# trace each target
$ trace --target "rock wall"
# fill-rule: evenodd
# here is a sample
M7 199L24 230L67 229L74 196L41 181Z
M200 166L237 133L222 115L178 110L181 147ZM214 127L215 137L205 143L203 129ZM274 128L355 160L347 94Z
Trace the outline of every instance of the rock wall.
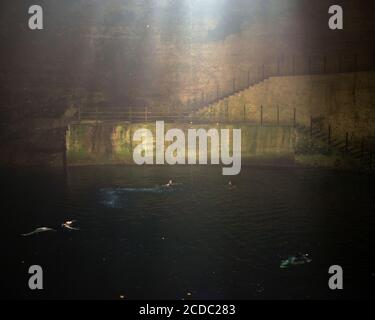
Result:
M340 57L344 65L353 65L353 61L346 61L359 53L356 63L362 71L373 60L375 21L372 16L375 6L375 1L341 0L345 13L345 31L334 32L327 27L329 0L316 1L304 0L238 0L186 1L164 0L147 1L129 0L38 0L45 14L43 30L33 31L28 28L28 7L34 3L29 0L18 0L0 9L0 36L4 45L1 52L0 67L0 89L1 101L0 146L4 151L0 156L0 164L47 164L59 162L65 129L55 124L69 108L112 110L144 109L169 111L182 109L187 101L213 98L218 90L222 93L231 89L234 77L237 87L246 85L249 71L257 73L264 63L274 70L277 60L281 62L281 73L291 69L293 57L297 56L297 67L310 56L327 57L327 70L334 73ZM280 91L281 100L287 99L291 88L300 87L302 105L309 98L310 105L319 108L322 100L332 99L330 111L341 122L334 132L341 135L345 128L358 132L356 125L345 125L345 114L337 115L342 102L353 98L357 106L372 100L369 88L367 97L360 93L362 85L367 85L367 80L358 80L355 96L349 94L352 77L348 75L346 84L337 86L332 82L331 89L321 89L320 79L285 85L285 91ZM354 122L366 128L371 125L371 111L354 115L361 120ZM257 102L245 117L260 117ZM292 115L282 109L279 122L287 122ZM264 110L264 122L275 116L275 110ZM303 110L298 110L297 117L301 119ZM235 118L236 111L230 111L231 117ZM37 121L42 118L46 119L41 124ZM337 96L335 100L328 95Z
M68 130L67 141L68 165L99 164L134 164L133 157L133 150L140 142L132 142L132 136L137 129L144 128L151 130L155 138L155 123L132 124L120 122L107 122L99 123L92 122L71 125ZM293 159L296 139L296 135L293 128L289 127L264 127L245 125L222 125L213 127L219 129L241 129L242 137L242 159L244 162L254 160L275 160L283 158ZM173 124L165 124L165 131L174 128L178 128L184 131L187 138L187 129L191 128L196 129L202 128L207 130L212 128L212 125L195 125ZM208 146L208 154L210 158L210 143Z
M375 99L375 72L351 73L303 76L272 77L265 81L213 105L207 107L197 112L202 117L234 121L240 121L244 120L259 123L261 118L261 111L263 106L263 124L275 124L279 118L279 123L292 125L294 121L294 108L296 111L296 122L309 127L311 118L313 116L315 126L319 126L323 130L328 130L328 125L332 125L332 137L343 139L348 131L351 141L358 141L364 138L370 141L375 137L375 115L374 111Z

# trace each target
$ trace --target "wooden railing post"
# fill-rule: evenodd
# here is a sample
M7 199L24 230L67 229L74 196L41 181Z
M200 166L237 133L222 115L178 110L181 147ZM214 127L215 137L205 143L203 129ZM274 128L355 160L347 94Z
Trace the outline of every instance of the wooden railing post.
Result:
M261 105L260 110L260 124L262 128L263 125L263 105Z
M293 126L295 129L296 125L296 108L293 108Z
M148 110L146 106L145 111L145 122L149 121L148 120Z
M246 119L246 103L244 103L243 108L243 120L245 123Z

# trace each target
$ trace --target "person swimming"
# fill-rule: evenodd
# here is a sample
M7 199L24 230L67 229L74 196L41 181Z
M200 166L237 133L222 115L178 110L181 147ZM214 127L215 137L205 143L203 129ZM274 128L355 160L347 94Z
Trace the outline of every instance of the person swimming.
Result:
M309 256L308 254L300 254L300 253L294 256L290 256L286 259L281 261L280 268L284 269L285 268L289 268L287 267L299 265L306 264L310 263L312 260Z
M231 180L228 182L228 188L231 189L235 189L236 187L237 186L233 184Z
M35 235L40 233L51 232L51 231L54 232L58 231L58 226L57 228L43 227L39 227L32 231L33 232L25 233L24 233L20 235L25 237ZM75 220L69 220L71 221L67 221L61 224L61 228L64 229L74 230L76 231L81 230L77 227L73 226L73 224L77 221Z
M170 181L165 185L163 186L168 187L174 186L172 185L174 184L172 180L168 180Z
M30 236L36 234L42 233L44 232L55 231L57 230L47 227L39 227L41 228L37 228L33 231L28 233L21 234L21 236L25 236L23 237Z
M68 229L71 230L79 230L79 228L75 227L73 227L73 224L77 221L75 220L70 220L72 221L67 221L62 224L62 228Z

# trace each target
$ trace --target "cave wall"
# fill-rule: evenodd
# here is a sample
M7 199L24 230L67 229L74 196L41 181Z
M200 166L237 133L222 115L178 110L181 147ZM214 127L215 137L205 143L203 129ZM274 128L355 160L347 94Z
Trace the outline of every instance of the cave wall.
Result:
M234 77L238 86L246 82L248 69L259 70L259 66L265 63L274 63L276 58L290 60L291 56L328 55L334 59L341 55L352 55L359 52L371 58L373 51L375 22L372 17L375 7L374 1L343 0L336 3L343 5L345 14L345 31L333 32L327 28L329 0L314 1L300 0L214 0L188 2L167 0L144 1L128 0L39 0L38 4L44 8L44 30L34 32L28 28L28 7L36 3L30 0L8 1L0 3L0 38L3 45L0 54L0 147L7 150L6 162L29 163L44 146L43 136L54 137L50 145L60 145L60 135L55 134L55 130L64 132L64 126L56 127L56 121L60 122L67 110L79 107L85 109L118 109L125 110L129 107L154 110L162 109L170 111L183 108L185 102L215 94L218 86L220 91L230 88ZM39 163L53 162L47 153L44 160L41 154ZM16 150L27 150L31 152L25 153Z
M221 121L249 121L260 124L261 108L263 106L263 124L276 124L278 117L280 125L294 125L294 108L296 111L296 122L305 126L310 127L311 117L319 120L315 125L326 132L331 124L332 137L344 141L347 131L352 142L359 145L363 137L375 147L375 114L374 110L375 102L375 72L352 73L300 76L272 77L246 90L218 103L202 109L197 114L203 118L214 119ZM279 117L276 116L279 111Z
M0 35L5 47L1 50L0 77L2 99L1 106L4 122L17 122L19 118L42 117L59 117L64 113L64 109L72 105L79 105L85 108L112 108L145 107L170 110L181 107L182 103L215 93L218 85L222 91L231 86L232 79L236 78L238 84L245 82L249 68L257 68L260 64L274 62L276 58L288 59L292 55L329 54L337 58L338 54L372 53L375 24L371 14L375 6L373 2L339 1L345 8L345 32L333 32L327 28L329 1L283 0L225 0L191 1L191 7L187 3L168 0L147 1L113 0L103 2L98 0L38 1L44 9L44 31L32 31L27 28L28 7L35 2L22 0L10 5L3 5L0 14Z
M86 123L76 124L70 126L67 134L67 147L68 165L75 165L122 164L134 165L133 154L134 148L141 142L135 142L132 138L135 131L142 128L150 130L155 138L155 123L143 123L131 124L124 122L91 122ZM293 159L296 140L296 134L293 127L263 127L247 125L239 125L223 124L219 126L214 126L206 124L198 125L190 125L171 123L165 123L165 132L170 129L180 129L184 132L187 139L187 130L191 128L196 130L201 128L208 130L212 128L223 129L229 129L232 136L232 129L241 129L241 137L242 161L244 163L255 160L261 160L276 161L282 159ZM155 151L155 140L149 142L151 148ZM210 152L211 148L209 139L208 148L208 156L210 159ZM186 141L186 158L188 154L187 140ZM165 148L172 143L165 142ZM196 155L199 156L199 148Z

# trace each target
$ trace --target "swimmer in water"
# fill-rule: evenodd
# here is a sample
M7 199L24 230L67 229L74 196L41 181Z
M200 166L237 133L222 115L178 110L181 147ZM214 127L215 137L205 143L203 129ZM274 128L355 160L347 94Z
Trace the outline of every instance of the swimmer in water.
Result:
M78 230L80 229L73 226L73 225L76 221L77 220L73 220L71 221L66 221L66 222L62 224L62 228L68 229L71 230Z
M48 232L52 232L50 231L56 232L57 230L57 228L55 229L47 227L39 227L41 228L37 228L33 231L28 233L20 234L25 237L41 233ZM76 220L70 220L72 221L67 221L61 224L62 229L75 230L77 231L80 230L79 228L74 226Z
M173 185L173 181L172 180L168 180L170 181L165 185L163 186L167 187L171 187Z
M231 182L233 181L229 181L228 185L229 189L234 189L237 187Z
M308 254L298 254L295 256L291 256L286 259L281 261L280 268L285 269L283 268L287 268L291 266L295 266L299 265L306 264L310 263L312 260L309 256Z
M33 231L28 233L22 234L20 235L27 237L25 236L30 236L36 234L38 234L44 232L55 231L57 230L47 227L41 227L39 228L38 228Z

